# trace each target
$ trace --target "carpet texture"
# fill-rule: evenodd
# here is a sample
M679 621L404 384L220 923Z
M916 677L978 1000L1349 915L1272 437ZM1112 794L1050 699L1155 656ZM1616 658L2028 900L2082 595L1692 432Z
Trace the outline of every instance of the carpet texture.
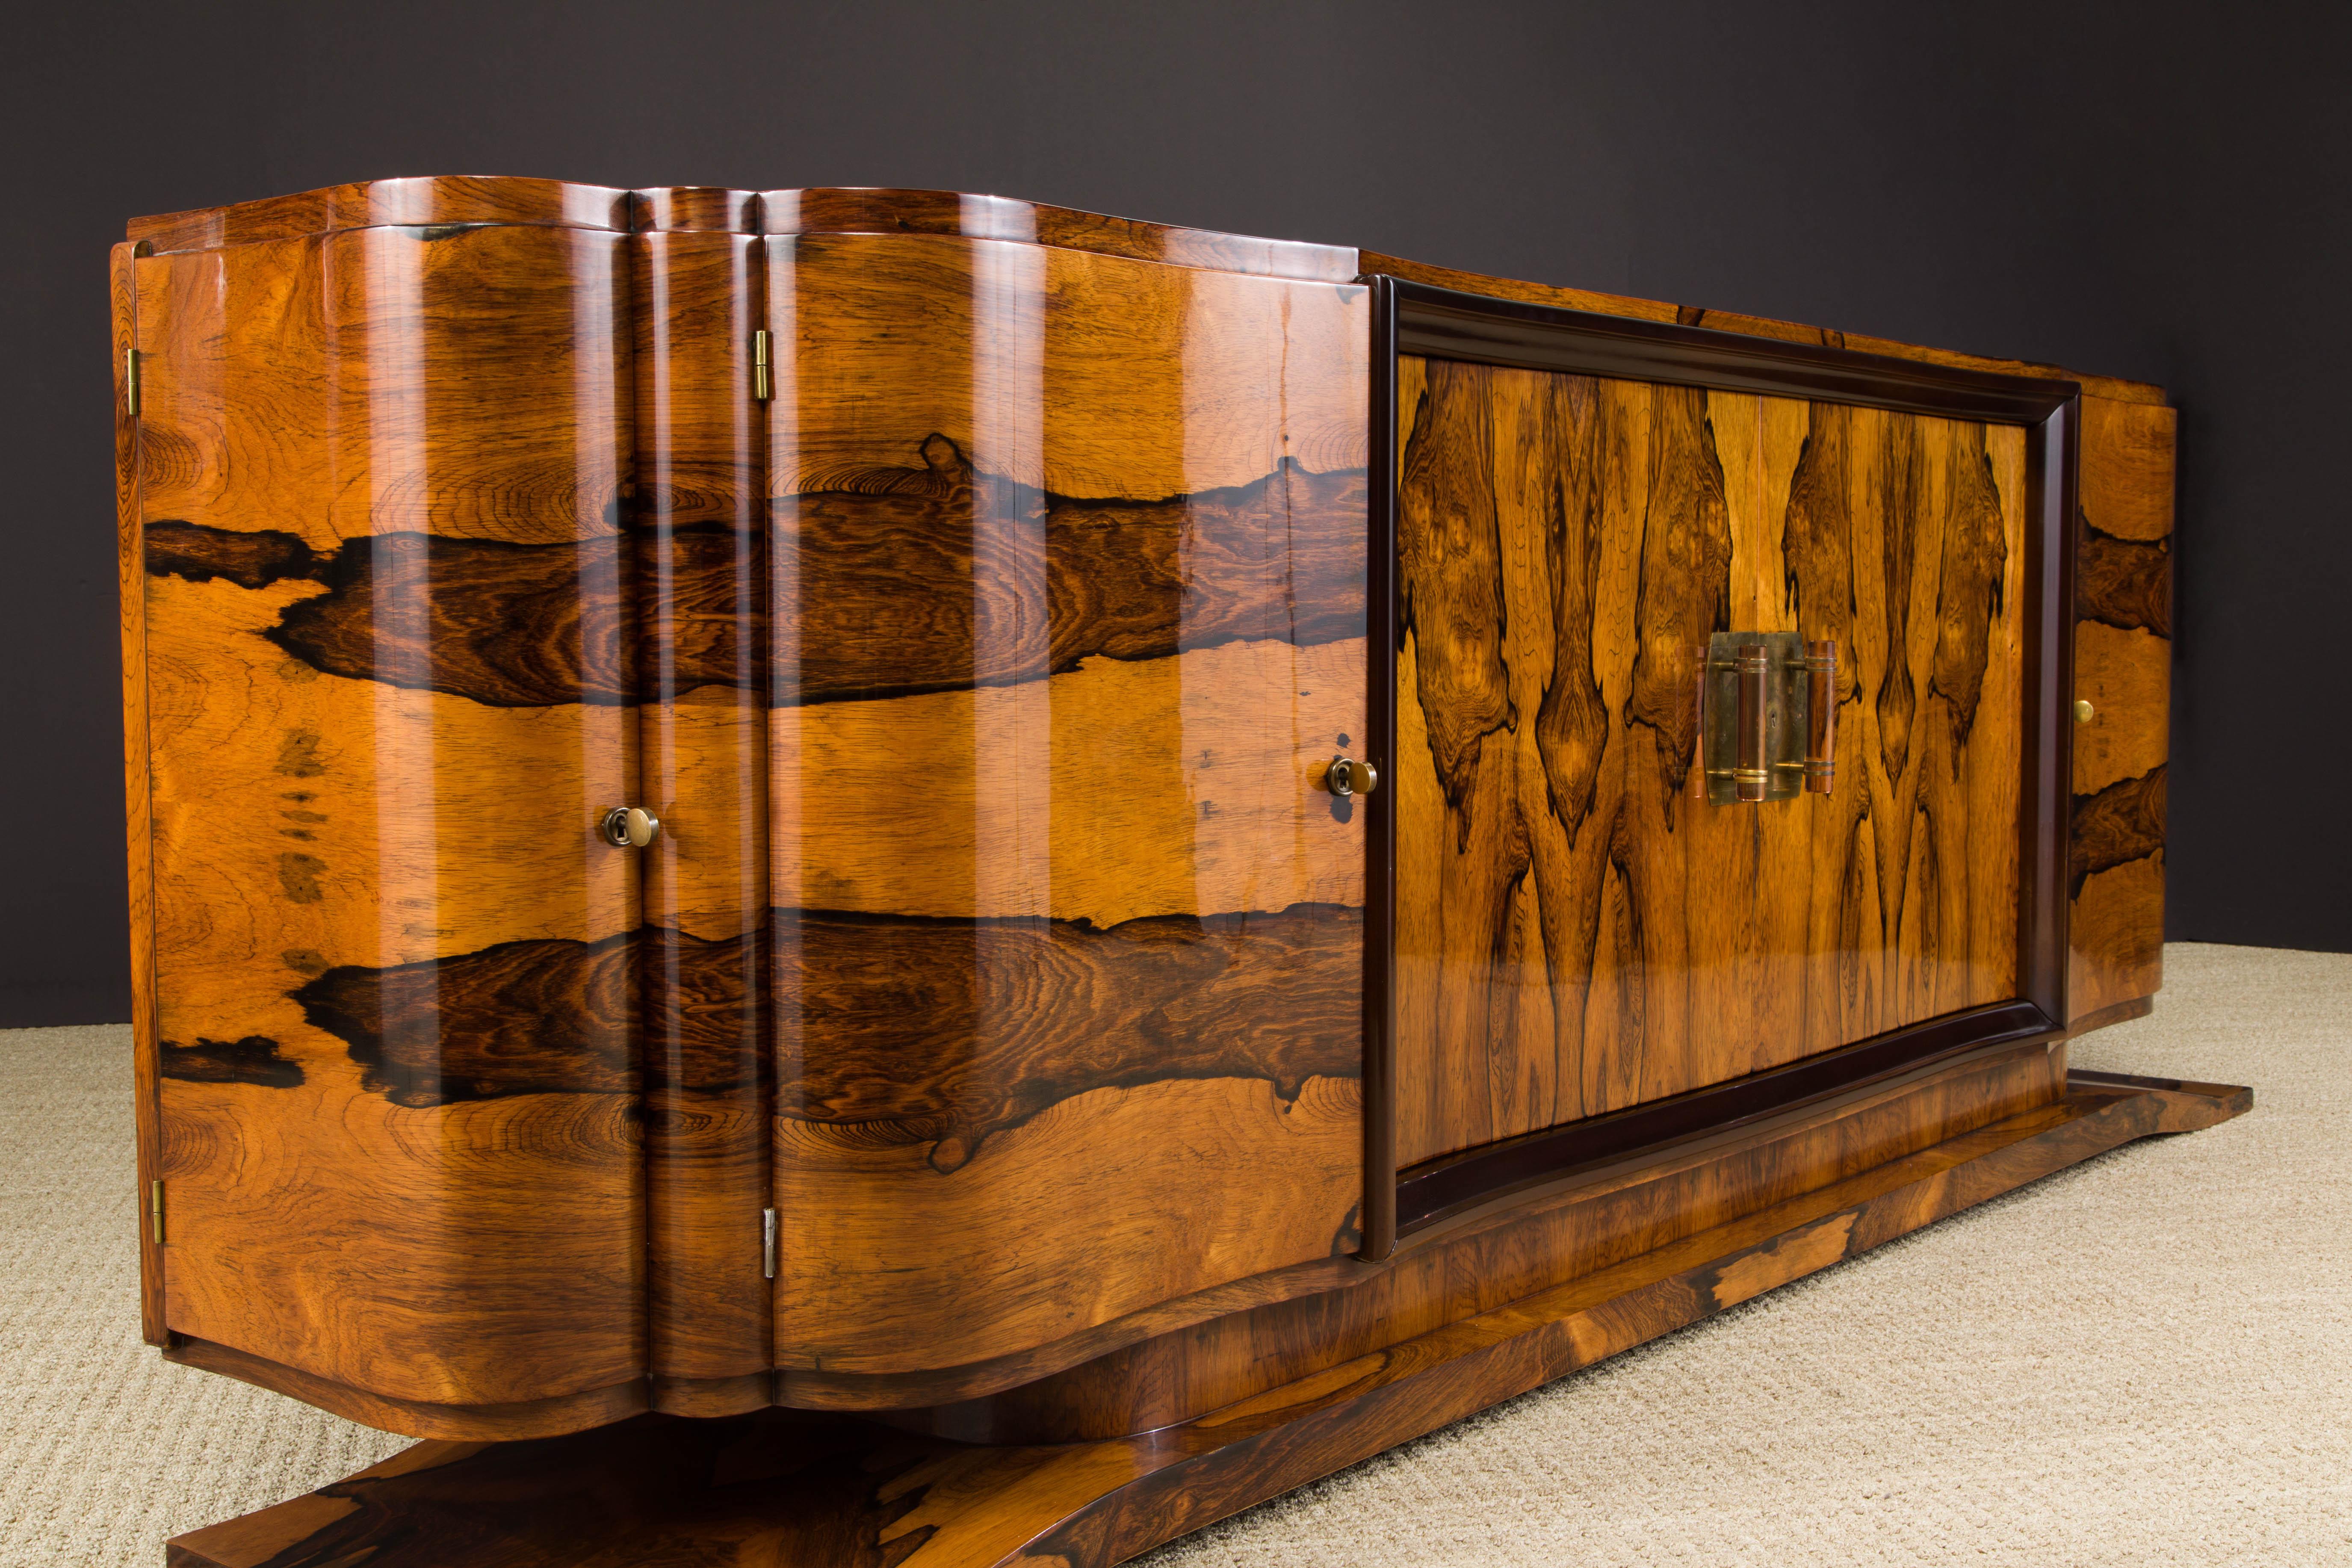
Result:
M2090 1035L2072 1047L2074 1066L2255 1085L2253 1112L2205 1132L2127 1146L1271 1502L1150 1555L1151 1568L1460 1564L2352 1564L2352 956L2174 944L2156 1016ZM127 1027L0 1032L0 1563L160 1564L163 1539L329 1482L406 1445L284 1398L161 1361L138 1341Z

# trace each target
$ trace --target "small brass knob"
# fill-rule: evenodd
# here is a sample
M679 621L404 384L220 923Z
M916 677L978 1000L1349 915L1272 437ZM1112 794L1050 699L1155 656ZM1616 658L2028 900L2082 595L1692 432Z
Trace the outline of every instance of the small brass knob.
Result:
M2074 718L2076 724L2089 724L2095 715L2094 706L2089 700L2078 699L2074 704Z
M1369 795L1378 787L1379 773L1370 763L1339 755L1334 757L1327 771L1327 785L1335 796Z
M614 807L604 817L601 826L603 835L607 842L618 847L643 847L650 844L659 833L661 825L657 818L639 806Z

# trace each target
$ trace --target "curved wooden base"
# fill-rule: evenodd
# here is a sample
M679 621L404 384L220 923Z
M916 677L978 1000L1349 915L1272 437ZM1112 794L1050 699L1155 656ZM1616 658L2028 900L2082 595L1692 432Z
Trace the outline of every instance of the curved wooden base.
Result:
M364 1561L373 1568L481 1564L824 1564L922 1568L1108 1564L2120 1144L2149 1134L2193 1131L2243 1112L2252 1101L2243 1088L2074 1073L2063 1099L1593 1274L1159 1431L1104 1441L1032 1447L963 1445L845 1416L777 1409L716 1420L652 1415L568 1436L483 1445L430 1441L321 1490L170 1542L167 1562L188 1568L284 1568Z

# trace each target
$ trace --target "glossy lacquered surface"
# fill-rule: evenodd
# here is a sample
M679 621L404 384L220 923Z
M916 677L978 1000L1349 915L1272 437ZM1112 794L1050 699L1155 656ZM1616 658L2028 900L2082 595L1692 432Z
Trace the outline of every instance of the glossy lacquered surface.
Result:
M2087 395L2084 400L2074 628L2075 693L2092 705L2092 718L2074 730L2069 989L2071 1011L2078 1017L2149 995L2161 986L2165 823L2171 627L2175 412L2170 409Z
M386 225L121 260L149 395L124 432L136 754L137 837L156 887L154 1170L171 1208L150 1328L194 1359L368 1418L451 1436L520 1433L640 1409L749 1409L816 1374L822 1398L904 1404L887 1379L1044 1353L1076 1361L1143 1311L1213 1314L1224 1287L1277 1298L1353 1250L1364 1184L1360 1086L1364 826L1322 773L1364 731L1366 290L953 236L748 235L741 193L667 190L634 198L663 228L625 235L551 224ZM626 803L664 823L641 850L602 843L595 823ZM759 331L772 332L772 397L750 374Z
M2074 555L2029 548L2066 482L2014 425L1412 357L1389 421L1367 271L1532 301L1838 348L1811 330L977 195L435 179L383 182L139 222L113 265L142 1180L164 1182L167 1239L142 1244L147 1333L177 1356L393 1428L457 1438L541 1436L655 1410L719 1415L779 1401L1062 1437L1179 1420L1495 1305L1446 1273L1551 1283L2042 1103L2061 1092L2047 1061L1971 1068L1889 1111L1885 1083L1826 1105L1786 1144L1678 1187L1654 1172L1577 1218L1436 1264L1427 1231L1387 1265L1392 1168L1624 1110L2008 995L2053 997L2062 963L2084 1023L2137 1005L2158 981L2171 424L2154 389L2096 382L2083 408L2078 662L2100 718L2073 735L2070 868L2071 948L2042 907L2019 779L2067 755L2035 737L2036 681L2064 667L2021 623ZM1727 817L1691 799L1687 649L1733 626L1841 641L1838 793ZM2063 384L2063 372L1859 341L1873 352ZM1381 765L1378 796L1334 798L1325 771L1342 752ZM653 844L617 850L594 827L623 804L661 817ZM1391 912L1399 1024L1392 1083L1381 1028Z
M181 1568L288 1568L296 1563L362 1561L386 1568L627 1563L897 1564L908 1568L1106 1568L1171 1538L1645 1341L1750 1300L2138 1136L2200 1129L2242 1112L2251 1097L2232 1086L2095 1079L2070 1083L2063 1098L1619 1261L1580 1280L1530 1292L1169 1426L1092 1441L972 1445L833 1416L779 1411L718 1423L646 1419L552 1441L482 1446L427 1443L315 1493L173 1540L169 1561Z
M1223 274L1037 246L930 236L806 235L767 241L769 307L779 347L771 431L771 803L777 1047L776 1195L786 1224L775 1297L777 1361L786 1378L921 1373L1028 1352L1213 1287L1352 1252L1362 1184L1360 1084L1364 837L1362 817L1323 788L1328 760L1364 732L1366 290Z
M637 794L625 512L631 473L625 237L573 228L515 226L441 230L383 227L132 260L143 388L137 455L154 914L152 1001L161 1075L160 1176L168 1188L162 1312L171 1330L399 1399L501 1405L633 1381L645 1372L643 1166L630 934L641 921L635 868L594 836L597 816Z
M1400 543L1404 637L1398 667L1398 1159L1401 1165L1737 1078L2017 993L2026 482L2024 429L1819 403L1408 357L1399 374ZM1710 804L1697 753L1699 658L1722 626L1840 641L1838 791L1744 808Z

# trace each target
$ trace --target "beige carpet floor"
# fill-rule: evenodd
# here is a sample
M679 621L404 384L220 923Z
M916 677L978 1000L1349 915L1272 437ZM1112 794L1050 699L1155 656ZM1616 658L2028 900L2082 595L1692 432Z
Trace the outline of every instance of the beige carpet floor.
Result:
M1258 1565L2150 1564L2352 1564L2352 956L2175 944L2157 1016L2086 1037L2073 1051L2076 1066L2256 1085L2256 1110L2208 1132L2134 1144L1256 1509L1153 1554L1152 1568ZM127 1029L0 1032L0 1563L159 1564L162 1539L332 1480L404 1445L282 1398L162 1362L137 1342Z

